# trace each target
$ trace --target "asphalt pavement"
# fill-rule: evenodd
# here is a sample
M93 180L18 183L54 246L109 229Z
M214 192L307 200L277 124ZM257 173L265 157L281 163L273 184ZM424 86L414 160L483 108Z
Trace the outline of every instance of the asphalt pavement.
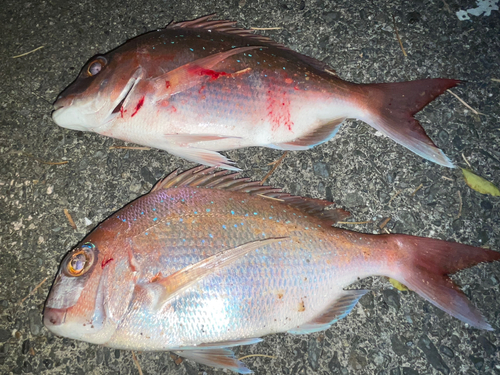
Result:
M416 115L432 139L455 162L500 186L500 11L491 9L498 1L447 0L411 1L382 0L378 1L261 1L247 0L220 2L211 0L153 1L23 1L3 0L0 13L0 169L0 374L139 374L131 353L56 337L42 326L42 307L62 257L101 221L136 197L146 193L158 179L177 168L186 169L194 165L162 151L109 149L126 143L98 135L59 128L51 119L52 104L58 94L75 79L82 65L95 54L107 52L135 36L162 27L174 20L188 20L214 12L221 19L233 19L242 27L280 28L261 32L295 50L326 62L336 69L341 78L359 83L392 82L433 77L457 78L468 82L453 90L468 106L447 92ZM350 315L325 332L301 336L282 334L267 336L262 343L237 349L237 355L264 354L275 358L251 357L244 361L256 374L373 374L382 375L467 374L500 374L500 263L478 266L455 275L455 279L496 330L482 331L471 328L429 304L412 292L398 292L385 278L373 277L358 282L355 287L371 289ZM332 200L351 211L351 221L371 223L342 226L360 232L379 233L384 218L391 218L383 230L448 240L500 250L500 198L481 194L467 187L459 169L448 169L422 159L359 121L349 119L334 139L309 151L290 152L268 182L298 195ZM143 374L206 375L229 373L173 357L168 353L136 353ZM283 155L280 151L254 147L225 153L251 178L260 179L272 168L268 164ZM405 57L394 30L393 16L405 52ZM77 227L71 228L65 209ZM25 56L11 58L44 46Z

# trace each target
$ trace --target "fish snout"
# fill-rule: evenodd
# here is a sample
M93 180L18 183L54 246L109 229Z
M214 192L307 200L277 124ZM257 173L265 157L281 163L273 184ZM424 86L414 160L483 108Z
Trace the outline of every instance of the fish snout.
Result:
M66 319L67 309L60 309L48 307L45 307L44 312L44 324L50 331L50 327L57 326L58 326L64 323Z

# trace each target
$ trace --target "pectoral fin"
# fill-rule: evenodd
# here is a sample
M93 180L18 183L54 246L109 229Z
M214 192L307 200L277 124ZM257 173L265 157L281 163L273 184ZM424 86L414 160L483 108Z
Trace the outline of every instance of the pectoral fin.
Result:
M296 328L289 330L288 333L295 334L307 334L328 329L331 325L348 315L352 310L362 296L366 294L370 290L349 290L343 292L339 298L322 314L313 320Z
M225 250L196 263L182 269L166 277L157 279L152 283L162 286L162 291L155 306L159 308L178 294L206 277L240 259L248 253L264 246L284 240L286 238L268 238L270 239L258 240L244 244L231 249Z
M232 74L227 72L211 70L215 65L234 55L261 48L266 48L259 46L248 46L235 48L192 61L162 75L152 78L151 81L155 90L155 95L157 102L166 99L170 96L198 85L210 79L216 79L223 76L229 76Z

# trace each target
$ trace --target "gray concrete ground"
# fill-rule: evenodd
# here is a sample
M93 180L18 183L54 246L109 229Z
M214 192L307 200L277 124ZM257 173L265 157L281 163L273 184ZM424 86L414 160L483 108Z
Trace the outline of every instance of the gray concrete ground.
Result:
M81 67L92 55L112 49L132 37L167 24L172 20L185 20L216 12L220 18L235 19L244 27L283 27L264 33L300 52L325 61L336 68L342 78L357 82L389 82L431 77L459 78L469 82L453 91L484 115L476 116L449 93L440 97L417 116L433 140L460 166L465 166L464 155L477 173L500 186L500 81L500 11L459 21L456 11L476 7L474 0L420 1L351 1L303 0L271 2L261 0L205 1L73 1L52 0L27 2L3 0L0 15L0 82L0 349L0 373L88 374L138 374L130 352L109 349L53 336L42 326L41 311L61 258L98 223L137 196L146 193L157 179L176 168L187 168L193 165L161 151L110 150L110 146L124 143L101 136L58 128L51 120L51 104L58 93L74 80ZM274 359L255 357L245 361L256 374L500 374L500 284L500 264L490 264L463 271L454 278L497 330L488 332L472 329L428 304L412 292L398 292L384 279L376 277L361 281L357 286L373 289L350 315L328 331L304 336L272 335L260 344L239 349L239 357L250 353L272 355ZM291 153L269 181L295 194L333 200L352 211L352 221L376 219L375 224L348 226L356 231L375 232L382 218L392 217L387 228L394 232L439 238L500 250L500 199L480 194L466 186L459 170L449 170L421 159L359 121L348 121L334 140L306 152ZM220 374L225 372L185 361L177 365L168 353L138 353L143 374ZM281 152L259 148L228 152L247 175L260 180L269 169L268 163L280 157ZM395 36L391 14L395 19L408 57L404 57ZM78 226L74 231L62 210L67 209ZM49 280L20 304L35 286L47 276ZM10 58L40 46L44 48L22 58ZM69 161L61 166L48 163Z

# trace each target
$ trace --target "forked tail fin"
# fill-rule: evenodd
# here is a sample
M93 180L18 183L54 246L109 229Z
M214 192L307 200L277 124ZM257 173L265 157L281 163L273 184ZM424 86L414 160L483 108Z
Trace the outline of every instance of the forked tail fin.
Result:
M461 290L448 276L460 270L468 268L483 262L491 262L500 260L500 252L447 241L403 235L388 235L396 245L397 251L397 271L391 276L405 285L433 304L451 315L476 328L488 330L493 330L491 326L487 323L477 308L472 304Z
M425 159L450 168L456 167L445 154L429 138L420 124L413 116L433 100L448 89L457 86L461 81L452 79L445 79L437 78L395 83L385 83L361 85L367 98L366 115L360 118L384 134Z

